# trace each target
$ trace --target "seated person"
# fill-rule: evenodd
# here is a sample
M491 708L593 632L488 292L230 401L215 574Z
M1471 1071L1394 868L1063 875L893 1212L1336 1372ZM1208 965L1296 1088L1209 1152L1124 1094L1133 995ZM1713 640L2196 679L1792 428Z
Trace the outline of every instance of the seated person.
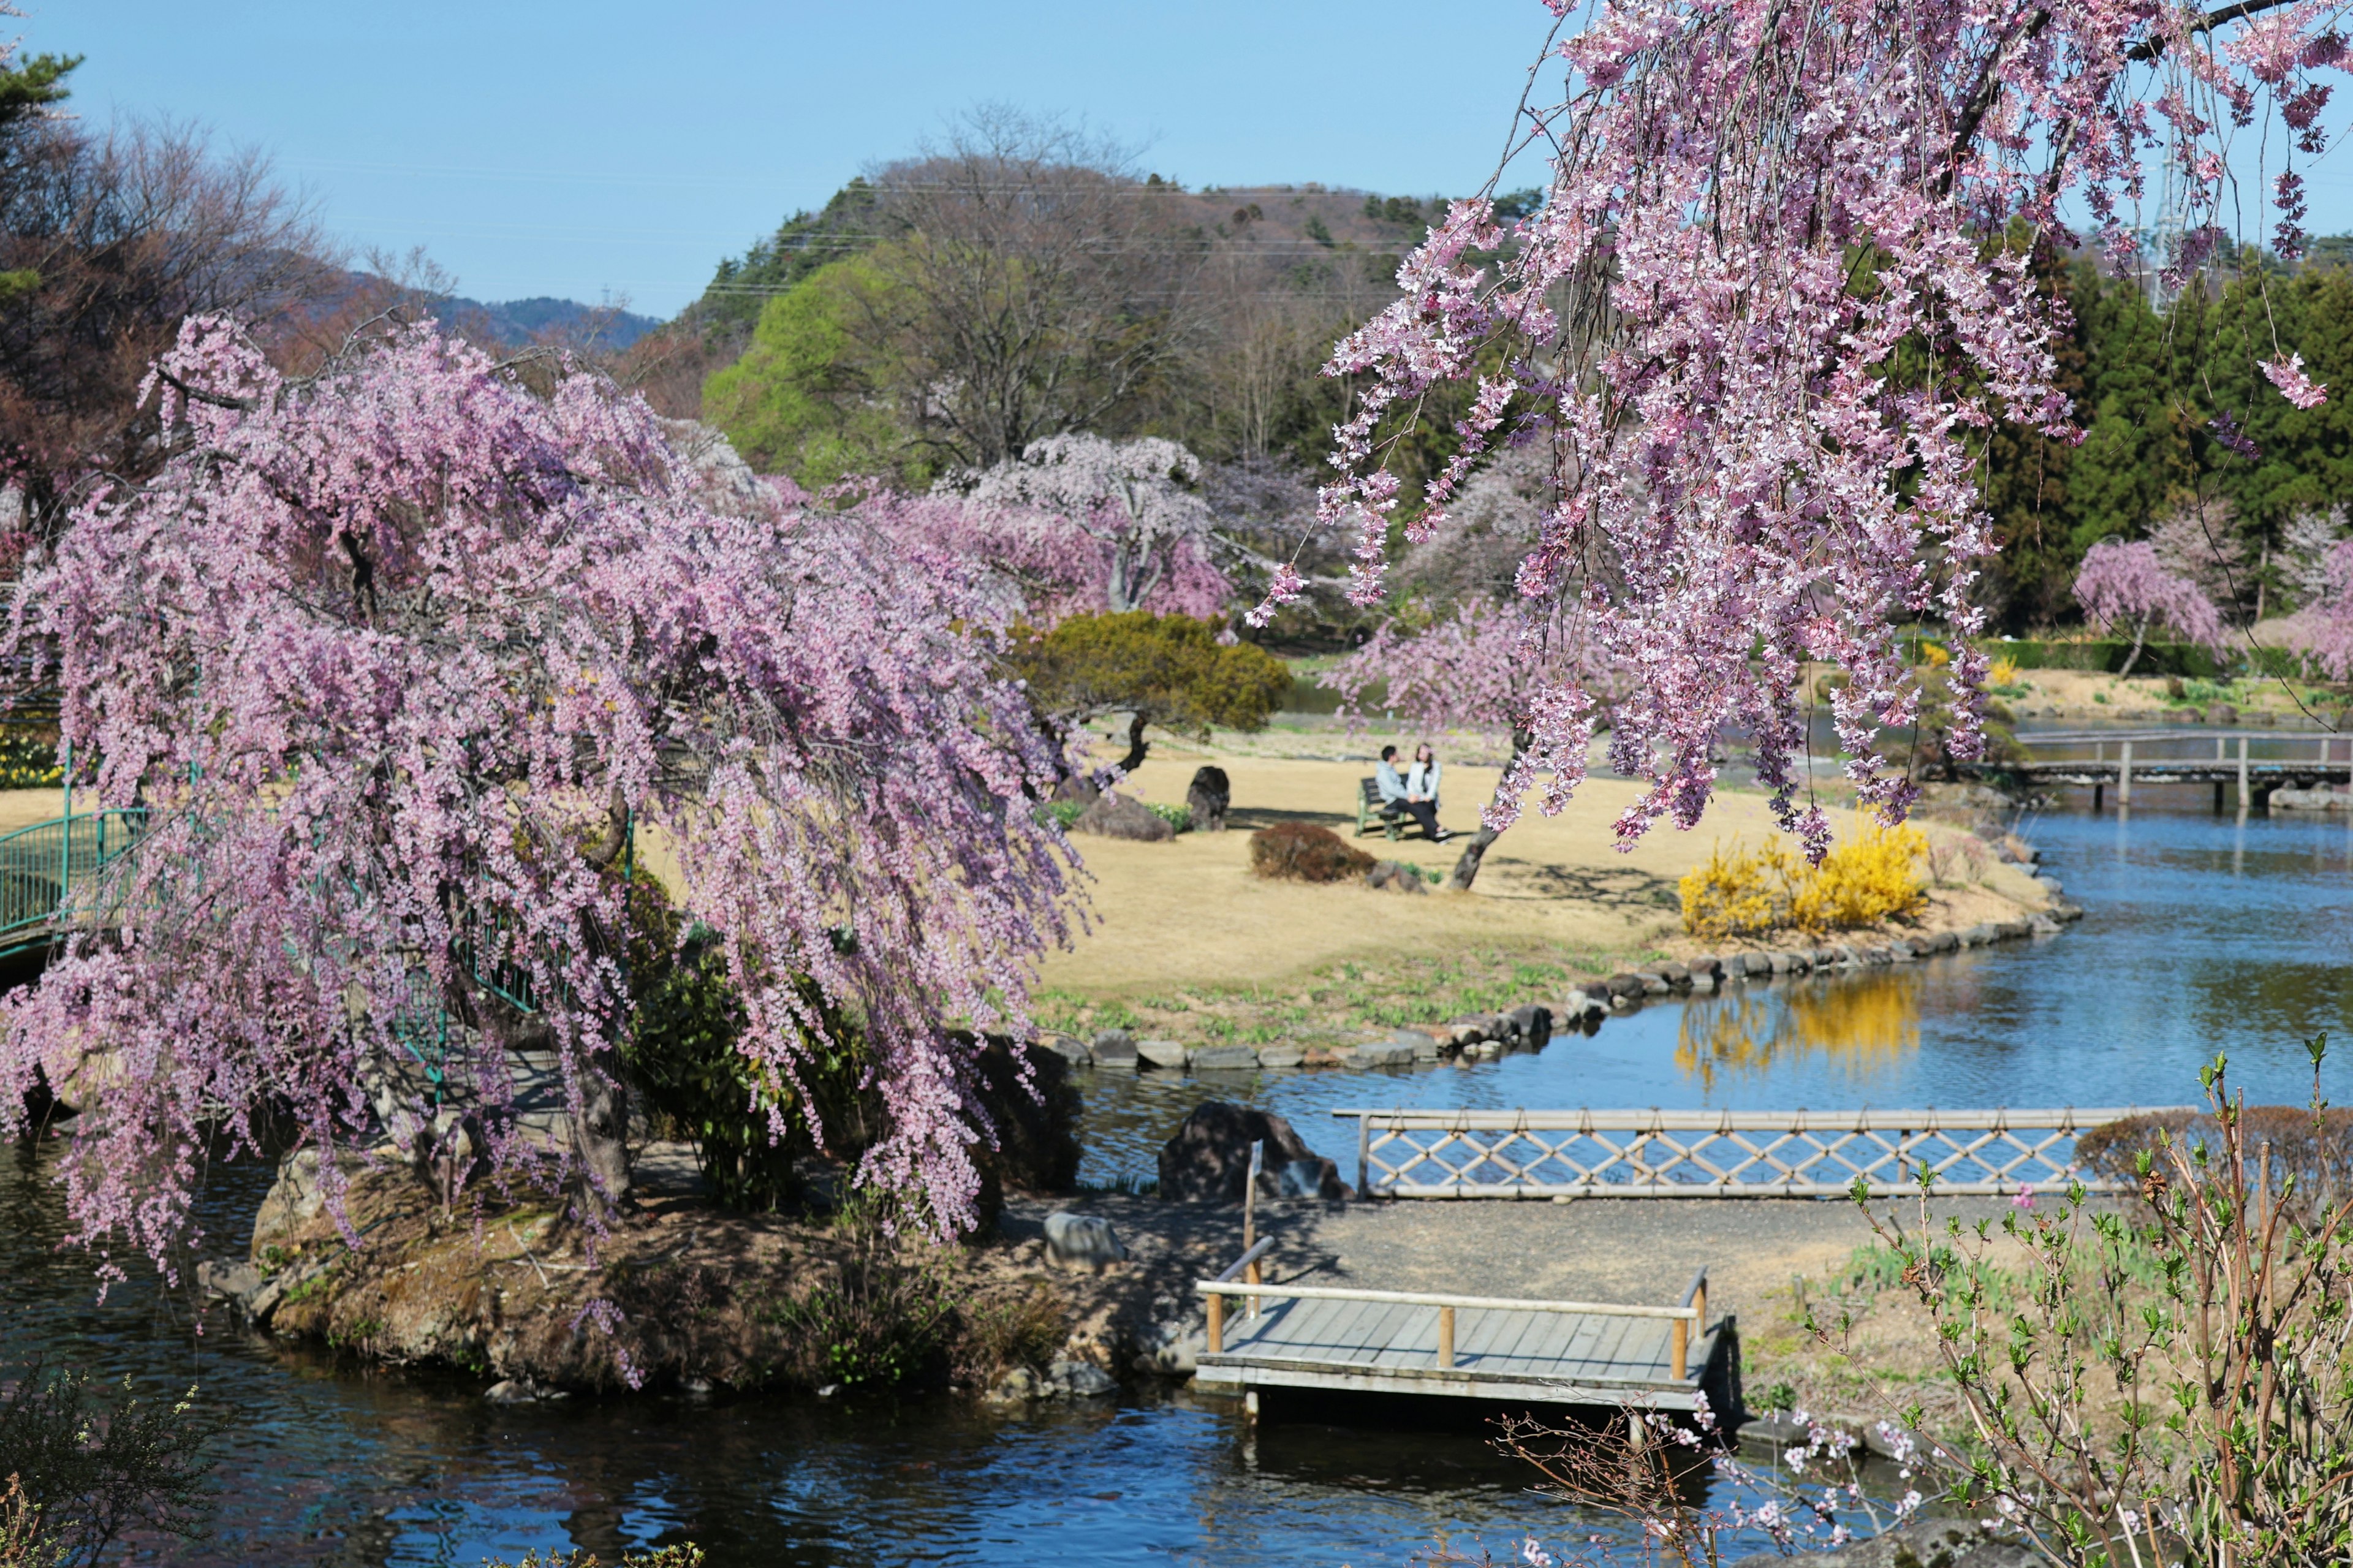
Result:
M1385 745L1376 773L1376 787L1386 807L1402 810L1423 827L1426 837L1440 842L1449 836L1437 824L1434 804L1430 798L1414 796L1396 767L1397 749L1394 745Z

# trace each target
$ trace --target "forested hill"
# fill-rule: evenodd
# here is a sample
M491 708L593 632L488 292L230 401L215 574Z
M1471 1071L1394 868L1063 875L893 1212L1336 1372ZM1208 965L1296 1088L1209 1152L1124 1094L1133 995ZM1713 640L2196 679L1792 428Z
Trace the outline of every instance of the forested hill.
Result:
M515 346L544 342L624 351L661 324L657 319L620 310L549 297L534 297L517 300L485 302L457 297L439 301L435 311L473 335L491 337L501 343Z

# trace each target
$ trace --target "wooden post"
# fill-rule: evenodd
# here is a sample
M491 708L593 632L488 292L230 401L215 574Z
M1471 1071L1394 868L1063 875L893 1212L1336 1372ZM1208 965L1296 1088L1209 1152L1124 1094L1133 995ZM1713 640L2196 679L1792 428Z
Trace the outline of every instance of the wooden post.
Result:
M1704 1333L1707 1324L1707 1284L1704 1275L1699 1281L1693 1303L1698 1315L1695 1321L1701 1332Z
M2237 765L2237 803L2239 811L2243 814L2250 808L2251 800L2249 771L2248 737L2242 735L2237 738L2236 762Z
M2129 809L2132 777L2132 742L2128 740L2121 742L2118 799L2119 810Z
M1454 1366L1455 1343L1455 1309L1451 1306L1441 1306L1439 1310L1439 1337L1438 1365L1444 1370Z
M1678 1318L1672 1321L1672 1341L1671 1376L1677 1381L1683 1380L1687 1374L1690 1320Z
M1207 1316L1208 1352L1213 1354L1221 1353L1223 1349L1224 1300L1222 1296L1213 1293L1208 1297Z
M2094 814L2097 814L2103 809L2104 783L2095 780L2093 784L2093 801L2092 807Z
M1252 1141L1244 1196L1244 1251L1247 1256L1255 1245L1254 1221L1254 1204L1256 1188L1262 1168L1263 1141ZM1245 1281L1254 1286L1262 1282L1259 1262L1254 1259L1245 1267ZM1259 1299L1254 1296L1247 1299L1246 1315L1253 1319L1259 1314Z
M1370 1117L1359 1116L1358 1180L1356 1195L1361 1200L1369 1199L1369 1137Z

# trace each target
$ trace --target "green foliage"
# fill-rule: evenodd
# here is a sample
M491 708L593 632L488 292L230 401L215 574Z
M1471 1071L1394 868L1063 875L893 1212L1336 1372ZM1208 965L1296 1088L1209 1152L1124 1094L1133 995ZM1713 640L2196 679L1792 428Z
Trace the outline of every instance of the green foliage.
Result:
M83 58L46 54L25 57L20 62L0 69L0 132L66 100L70 95L64 79L83 62Z
M1015 672L1026 680L1040 711L1071 722L1113 711L1134 711L1144 722L1199 733L1212 725L1254 731L1278 709L1291 688L1291 672L1279 658L1249 642L1220 646L1219 623L1140 611L1071 616L1046 634L1018 642L1009 658Z
M830 197L820 212L799 211L781 225L774 235L753 245L743 257L724 259L717 267L712 282L691 312L704 321L747 329L759 315L767 298L793 288L826 266L856 253L873 244L875 191L864 179L854 179Z
M744 1016L713 932L681 930L680 919L657 879L641 872L630 887L629 978L635 1012L632 1033L623 1050L624 1068L645 1098L659 1131L692 1141L706 1182L719 1203L736 1209L774 1210L797 1201L796 1162L813 1149L807 1106L794 1085L735 1049ZM838 1142L855 1144L875 1119L862 1086L864 1065L858 1051L827 1053L815 1068L803 1068L803 1085L816 1099L815 1114ZM837 1039L859 1037L812 986L805 986L805 999Z
M945 1371L956 1327L955 1294L936 1258L902 1256L884 1226L881 1212L860 1198L844 1204L836 1224L852 1237L852 1250L830 1276L776 1310L776 1318L793 1338L797 1378L815 1387L886 1388L934 1378Z
M763 307L743 358L714 374L704 385L704 412L750 464L763 473L786 473L806 487L818 489L852 474L881 473L919 488L932 477L923 459L911 452L912 434L881 391L890 375L872 324L892 285L869 255L817 267Z
M127 1528L195 1539L206 1530L211 1512L204 1481L214 1466L202 1453L220 1425L195 1404L195 1389L167 1405L140 1399L130 1378L101 1393L85 1371L54 1371L37 1360L11 1381L0 1377L0 1491L13 1476L20 1491L12 1510L0 1510L0 1543L13 1531L29 1542L24 1563L94 1563Z
M1057 801L1044 804L1037 809L1041 820L1050 820L1068 832L1087 809L1085 803L1071 801ZM1168 822L1176 833L1190 832L1193 825L1189 806L1142 802L1155 815Z

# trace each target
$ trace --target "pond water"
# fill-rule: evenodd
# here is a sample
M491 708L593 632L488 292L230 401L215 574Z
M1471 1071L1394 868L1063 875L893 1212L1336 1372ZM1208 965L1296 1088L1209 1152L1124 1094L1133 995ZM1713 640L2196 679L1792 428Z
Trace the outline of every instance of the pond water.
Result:
M1245 1425L1230 1405L1133 1391L1096 1410L993 1415L948 1401L617 1400L493 1408L471 1381L377 1372L212 1331L196 1337L179 1306L141 1279L94 1307L89 1259L56 1250L63 1216L34 1159L0 1159L0 1365L43 1353L110 1377L132 1372L159 1393L195 1381L232 1418L220 1444L220 1528L204 1545L142 1547L136 1560L193 1564L467 1564L533 1548L618 1549L693 1538L718 1563L1402 1563L1438 1546L1511 1559L1522 1532L1597 1529L1527 1489L1532 1477L1489 1454L1478 1431ZM2130 819L2069 813L2041 818L2031 832L2088 919L2058 939L1642 1011L1530 1056L1406 1073L1242 1074L1227 1082L1160 1075L1086 1079L1090 1178L1149 1175L1155 1150L1194 1103L1213 1094L1276 1107L1330 1153L1341 1139L1326 1112L1340 1105L1850 1107L2175 1103L2196 1098L2196 1068L2223 1048L2252 1099L2302 1100L2309 1086L2302 1037L2327 1029L2346 1040L2328 1093L2353 1100L2347 964L2353 956L2353 828L2343 816L2216 817L2154 791ZM205 1196L207 1227L225 1239L243 1235L266 1178L233 1171Z

